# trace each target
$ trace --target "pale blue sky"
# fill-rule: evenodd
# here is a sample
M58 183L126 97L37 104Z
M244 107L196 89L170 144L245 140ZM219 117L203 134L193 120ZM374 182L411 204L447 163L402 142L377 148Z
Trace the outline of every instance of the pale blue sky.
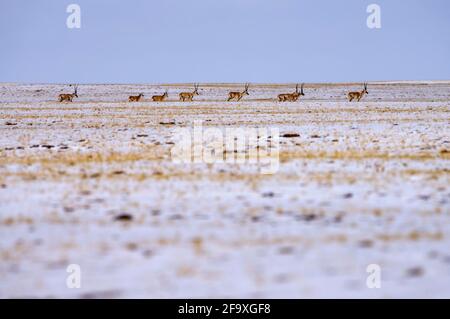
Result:
M446 0L264 0L58 0L0 0L0 82L103 83L222 82L321 82L377 80L450 80L450 1ZM71 2L81 5L82 29L67 29L66 24L66 8ZM382 29L377 30L366 28L366 7L375 2L381 6Z

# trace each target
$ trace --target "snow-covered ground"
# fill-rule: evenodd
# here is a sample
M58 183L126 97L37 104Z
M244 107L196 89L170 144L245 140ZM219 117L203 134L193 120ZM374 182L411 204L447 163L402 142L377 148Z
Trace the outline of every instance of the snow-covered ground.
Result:
M359 103L346 103L346 91L361 89L358 84L306 84L304 98L294 103L275 102L276 94L293 91L294 85L251 85L247 96L240 102L224 103L228 90L241 90L243 85L203 84L196 102L177 102L177 93L192 88L188 85L79 85L79 98L72 103L56 103L58 93L73 91L66 85L30 85L0 84L0 297L124 298L227 297L367 297L382 298L405 297L450 297L450 81L369 83L369 94ZM278 128L281 135L278 173L263 176L252 164L175 164L171 159L174 132L177 127L191 127L195 120L203 120L203 127L243 127ZM366 284L369 264L378 264L381 270L381 288L369 289ZM70 263L81 267L81 288L68 288L66 283ZM151 102L150 95L163 93L167 87L170 100L162 103ZM143 102L127 103L128 94L145 94ZM299 134L295 137L282 137L285 133Z

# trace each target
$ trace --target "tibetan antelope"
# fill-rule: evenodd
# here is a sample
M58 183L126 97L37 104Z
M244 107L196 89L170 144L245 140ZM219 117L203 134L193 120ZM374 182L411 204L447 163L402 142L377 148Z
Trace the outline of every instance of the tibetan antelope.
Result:
M132 102L139 102L142 96L143 98L144 94L140 93L139 95L133 96L134 95L130 96L129 95L129 100L127 101Z
M165 100L168 96L168 92L167 89L163 95L156 95L152 96L152 100L155 101L161 102Z
M76 97L78 98L77 91L77 89L78 85L74 85L74 93L70 94L65 93L61 94L59 94L59 102L67 101L68 102L72 102L73 98Z
M245 88L244 91L240 92L229 92L229 96L227 100L228 101L235 99L235 100L240 101L244 95L249 95L248 91L249 83L245 84Z
M353 101L355 99L359 102L364 95L364 94L368 94L367 87L367 83L364 83L364 87L362 91L357 91L349 92L348 94L348 98L349 102Z
M303 96L305 95L303 91L304 86L304 82L301 86L301 90L302 91L298 92L298 84L296 85L296 89L294 93L290 93L280 94L278 96L278 100L281 102L285 101L289 101L294 102L298 100L299 96Z
M199 95L198 90L198 84L194 84L194 91L192 92L183 92L179 93L180 102L181 101L193 101L194 94L195 95Z

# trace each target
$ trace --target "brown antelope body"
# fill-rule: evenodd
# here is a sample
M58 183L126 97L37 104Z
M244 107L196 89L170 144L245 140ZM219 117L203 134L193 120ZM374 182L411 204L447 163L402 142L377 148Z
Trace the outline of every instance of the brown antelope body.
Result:
M168 94L167 89L163 95L156 95L152 96L152 100L154 101L161 102L165 100L168 96Z
M249 95L248 90L249 85L248 82L245 86L245 89L241 92L229 92L229 96L227 100L228 101L229 101L233 100L240 101L244 95Z
M348 98L349 102L351 102L356 99L359 102L364 95L367 94L368 94L367 87L367 83L364 83L364 87L362 91L358 91L350 92L348 94Z
M129 96L129 102L136 102L140 101L141 97L142 97L145 95L141 93L139 95L133 96Z
M194 95L199 95L198 90L198 84L194 84L194 91L192 92L183 92L179 93L180 102L181 101L193 101Z
M294 102L298 100L299 96L303 96L305 95L303 91L304 84L301 85L301 90L302 91L298 92L298 83L296 86L296 89L294 93L290 93L280 94L278 95L278 99L280 102L287 101Z
M64 94L59 94L59 102L67 101L68 102L72 102L74 97L77 97L78 99L77 90L78 85L75 85L74 88L74 93L70 94L62 93Z

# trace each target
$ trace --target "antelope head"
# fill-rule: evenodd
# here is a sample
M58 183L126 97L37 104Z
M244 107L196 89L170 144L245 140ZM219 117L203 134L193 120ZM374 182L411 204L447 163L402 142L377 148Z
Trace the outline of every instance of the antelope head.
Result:
M242 94L249 95L248 91L249 85L249 83L246 83L245 86L245 88L243 92L242 93Z
M369 94L367 89L367 85L369 84L365 83L364 84L364 88L362 92L365 94Z

